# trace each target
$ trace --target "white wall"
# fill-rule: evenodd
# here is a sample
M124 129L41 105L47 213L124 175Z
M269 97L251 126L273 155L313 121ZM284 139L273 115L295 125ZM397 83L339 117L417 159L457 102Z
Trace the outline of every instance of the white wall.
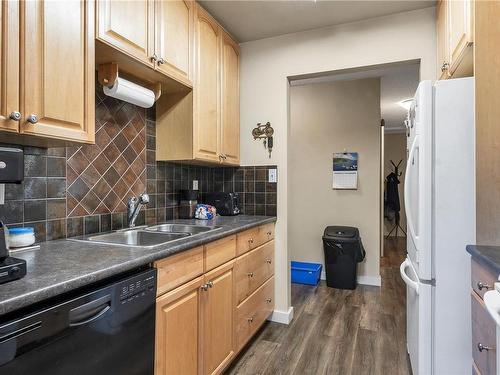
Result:
M288 91L289 87L287 77L297 75L417 59L421 59L421 79L433 79L436 71L435 11L433 7L420 10L366 20L359 22L244 43L241 46L240 96L241 112L241 165L278 165L278 218L276 230L276 311L287 311L290 305L289 260L287 249L287 181ZM257 123L270 121L275 129L274 149L271 159L259 141L254 141L251 136L251 130Z
M375 78L334 82L290 87L290 124L288 161L289 177L288 193L292 203L288 208L288 246L291 259L324 264L322 234L325 227L329 225L339 225L352 226L359 228L367 258L358 266L358 273L375 283L379 283L380 235L380 164L380 141L381 137L380 126L381 113L380 104L380 78ZM332 167L333 153L344 150L359 152L358 190L332 190Z

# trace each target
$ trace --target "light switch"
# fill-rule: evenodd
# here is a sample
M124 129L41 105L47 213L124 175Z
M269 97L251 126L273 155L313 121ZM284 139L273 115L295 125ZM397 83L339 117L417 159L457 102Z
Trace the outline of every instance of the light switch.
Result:
M198 190L198 180L193 180L192 187L193 190Z
M269 169L268 172L268 182L272 183L276 183L277 181L277 169Z

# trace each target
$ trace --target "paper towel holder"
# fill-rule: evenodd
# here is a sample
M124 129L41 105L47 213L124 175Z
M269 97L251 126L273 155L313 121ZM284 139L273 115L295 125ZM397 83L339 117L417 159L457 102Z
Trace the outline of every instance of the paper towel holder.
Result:
M101 85L106 86L111 88L114 84L119 74L119 68L117 63L112 62L110 63L100 64L98 67L98 80ZM152 83L146 83L145 85L154 92L155 96L155 100L158 100L162 93L162 87L160 82Z

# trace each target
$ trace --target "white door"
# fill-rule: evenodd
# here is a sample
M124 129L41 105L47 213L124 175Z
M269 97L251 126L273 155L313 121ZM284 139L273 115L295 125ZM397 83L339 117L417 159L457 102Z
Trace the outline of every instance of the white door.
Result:
M432 280L432 247L431 243L432 233L432 161L433 89L431 81L422 81L418 88L408 116L408 138L407 143L408 157L405 178L405 207L407 219L407 252L419 279Z
M408 258L400 265L400 273L407 287L407 347L410 358L413 375L430 375L432 372L432 287L430 284L421 283L418 278L411 260Z

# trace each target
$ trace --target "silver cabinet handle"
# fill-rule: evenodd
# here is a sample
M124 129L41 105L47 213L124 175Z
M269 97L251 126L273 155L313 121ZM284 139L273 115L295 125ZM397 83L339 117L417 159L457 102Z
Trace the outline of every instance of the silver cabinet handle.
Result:
M159 66L165 63L166 62L163 58L159 58L157 61L157 63Z
M268 236L271 236L272 234L271 230L270 232L269 230L267 233Z
M247 276L251 278L255 277L254 276L254 273L253 272L249 272L248 274L247 272Z
M272 260L271 259L267 259L266 262L266 263L271 264L272 262Z
M158 61L158 57L155 52L150 58L150 59L152 62L156 62Z
M272 299L271 298L267 298L266 301L267 303L271 303L272 301Z
M21 117L21 113L18 111L14 111L10 113L9 118L12 120L16 121L20 121Z
M250 323L252 323L254 319L254 317L250 317L246 319L248 320L247 321Z
M38 122L38 118L37 115L33 114L31 114L27 117L27 121L32 124L36 124Z
M448 70L449 66L449 63L445 62L444 62L441 67L441 71L444 72L447 70Z
M205 284L203 285L199 288L203 291L208 291L209 286L207 285L209 284Z
M479 351L480 352L492 350L493 348L486 346L482 345L484 344L479 343L478 342L477 347Z
M209 281L207 284L207 285L209 288L213 288L214 284L212 281Z
M251 238L248 240L249 244L253 244L254 241L253 238Z
M479 282L478 281L477 286L479 290L486 289L487 289L487 290L491 288L491 286L487 284L481 283L483 282Z

